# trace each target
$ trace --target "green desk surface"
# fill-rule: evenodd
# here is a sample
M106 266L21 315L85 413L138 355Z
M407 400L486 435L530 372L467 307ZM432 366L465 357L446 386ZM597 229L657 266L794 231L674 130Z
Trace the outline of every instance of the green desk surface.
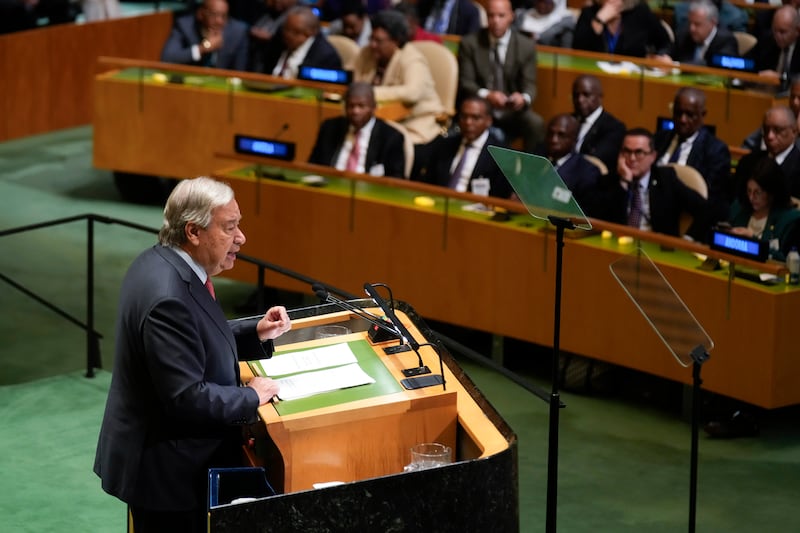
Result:
M328 392L308 397L281 401L275 404L276 411L282 416L338 405L359 400L368 399L400 392L404 389L391 374L379 358L370 344L365 340L357 340L348 343L355 355L359 365L376 383ZM258 361L250 361L249 365L256 375L265 375L264 371ZM279 357L283 354L297 352L305 350L288 350L275 353L273 357Z
M231 78L225 76L205 75L189 75L163 70L132 67L120 70L113 75L111 79L140 83L145 83L149 85L163 85L182 86L206 89L219 92L228 92L279 98L287 98L317 102L321 90L305 87L290 87L286 89L272 92L264 92L247 89L244 85L231 82ZM158 81L154 78L154 74L163 74L169 78L174 75L181 82Z

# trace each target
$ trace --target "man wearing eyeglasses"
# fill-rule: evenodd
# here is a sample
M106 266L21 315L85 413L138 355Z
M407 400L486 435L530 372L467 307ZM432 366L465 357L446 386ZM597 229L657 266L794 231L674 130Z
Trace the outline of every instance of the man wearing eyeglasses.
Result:
M747 179L760 160L767 157L774 159L787 183L792 197L800 199L800 150L797 145L798 135L797 117L792 109L783 105L777 105L767 110L763 118L761 131L765 150L755 150L743 157L737 166L737 176L741 179ZM733 194L732 190L729 194Z
M654 166L658 156L655 150L652 133L643 128L636 128L627 131L624 137L617 164L617 173L613 176L610 185L609 199L610 209L608 219L613 222L629 225L641 230L653 231L679 237L679 220L681 213L688 212L702 228L708 228L707 202L704 198L681 182L672 167ZM699 231L698 235L705 235L706 231Z
M249 42L247 26L242 22L228 17L228 3L224 0L204 0L195 13L177 18L161 53L161 61L165 62L198 66L204 66L235 70L245 70L247 66Z

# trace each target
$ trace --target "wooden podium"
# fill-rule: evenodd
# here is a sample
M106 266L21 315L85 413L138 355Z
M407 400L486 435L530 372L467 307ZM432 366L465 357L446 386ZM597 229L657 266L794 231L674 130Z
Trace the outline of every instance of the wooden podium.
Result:
M346 341L356 354L361 366L377 383L264 406L259 411L261 422L251 427L252 437L246 451L252 465L264 466L270 483L279 494L244 504L215 506L210 512L210 531L286 531L323 530L412 531L519 530L516 436L486 400L443 347L439 347L446 384L407 391L400 384L403 369L419 365L417 355L411 351L386 356L383 348L399 344L396 340L373 345L367 337L368 323L354 314L327 304L291 311L293 329L276 342L276 354ZM429 470L404 472L403 466L410 462L410 446L424 442L440 442L454 449L454 463ZM397 314L419 344L436 341L410 306L398 303ZM351 334L315 340L314 329L328 324L346 325ZM439 357L432 346L423 346L418 353L435 375L440 373ZM371 300L360 300L355 303L379 314ZM314 490L313 484L339 481L343 484ZM242 377L252 375L251 366L242 362Z

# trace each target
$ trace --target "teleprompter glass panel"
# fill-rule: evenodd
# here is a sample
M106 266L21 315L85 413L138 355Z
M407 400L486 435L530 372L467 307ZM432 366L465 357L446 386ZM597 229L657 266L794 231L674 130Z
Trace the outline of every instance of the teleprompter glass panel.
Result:
M693 361L692 352L701 346L707 354L713 347L713 342L688 308L656 266L642 250L638 249L612 263L609 267L613 275L680 364L685 367L691 365Z
M531 154L490 145L488 149L495 161L530 214L535 218L546 220L551 216L568 219L578 228L588 230L592 228L591 224L569 190L548 159Z

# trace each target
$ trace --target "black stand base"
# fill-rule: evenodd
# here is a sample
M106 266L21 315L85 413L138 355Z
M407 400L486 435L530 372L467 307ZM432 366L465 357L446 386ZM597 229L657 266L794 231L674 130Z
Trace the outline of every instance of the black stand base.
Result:
M418 367L410 368L402 370L402 374L407 377L417 376L431 373L430 369L425 365L423 365Z
M426 375L420 377L403 379L401 382L402 386L408 390L424 388L432 386L441 385L444 383L443 377L440 375Z

